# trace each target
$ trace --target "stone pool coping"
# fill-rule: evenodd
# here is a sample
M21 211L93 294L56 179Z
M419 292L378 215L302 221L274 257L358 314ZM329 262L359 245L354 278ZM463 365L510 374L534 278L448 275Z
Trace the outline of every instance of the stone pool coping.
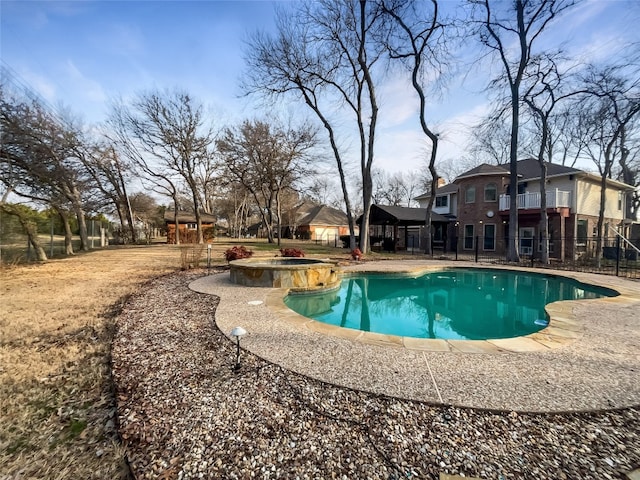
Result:
M573 313L575 304L586 300L567 300L548 304L545 308L549 317L549 324L544 329L528 335L509 338L484 340L428 339L383 334L350 329L324 323L300 315L288 308L284 302L286 295L279 291L273 291L267 297L267 305L285 320L302 325L310 330L329 335L369 344L401 347L416 350L436 352L487 353L545 351L551 348L557 348L571 343L582 336L584 332L583 326ZM362 273L390 273L414 276L443 270L442 265L411 266L386 264L377 262L343 268L343 275ZM620 294L615 299L615 304L632 304L639 299L634 299L634 292L624 287L615 290ZM508 267L472 264L463 266L457 264L446 268L469 268L514 270ZM541 274L549 274L549 272L528 268L519 268L518 270ZM550 274L582 281L578 277L568 274ZM611 286L599 285L611 289Z
M231 284L227 273L205 277L189 285L194 291L221 296L215 320L219 327L226 335L236 325L242 325L249 333L242 341L242 346L258 356L301 374L334 384L403 398L481 408L529 411L561 411L602 409L640 404L640 387L634 381L640 370L640 304L640 282L602 275L523 268L517 268L522 271L559 275L617 290L620 296L589 300L557 302L546 307L551 319L549 326L537 333L518 338L482 341L417 339L350 330L317 322L292 312L284 304L285 289L243 287ZM458 267L511 269L507 266L458 262L421 261L386 261L364 263L343 268L344 272L401 272L410 274Z

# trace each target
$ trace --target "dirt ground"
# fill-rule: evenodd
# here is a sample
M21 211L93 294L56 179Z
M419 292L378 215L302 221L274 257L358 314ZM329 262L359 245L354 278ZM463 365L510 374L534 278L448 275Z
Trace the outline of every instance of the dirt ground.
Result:
M180 249L174 246L154 246L119 248L112 247L38 265L18 266L0 270L0 479L29 478L66 479L75 478L126 479L128 469L124 463L124 451L117 438L115 409L110 376L110 347L115 317L126 298L148 279L179 269L182 262Z

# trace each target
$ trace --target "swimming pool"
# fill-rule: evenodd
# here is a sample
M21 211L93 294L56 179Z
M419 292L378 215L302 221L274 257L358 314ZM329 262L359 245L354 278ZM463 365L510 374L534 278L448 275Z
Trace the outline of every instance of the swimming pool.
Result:
M416 276L385 274L361 274L345 277L337 289L315 293L289 294L284 303L295 312L318 321L342 327L385 334L418 338L463 339L476 340L508 338L531 334L546 327L548 322L544 306L555 301L598 298L618 295L615 291L602 287L585 284L566 277L508 270L474 269L449 269Z

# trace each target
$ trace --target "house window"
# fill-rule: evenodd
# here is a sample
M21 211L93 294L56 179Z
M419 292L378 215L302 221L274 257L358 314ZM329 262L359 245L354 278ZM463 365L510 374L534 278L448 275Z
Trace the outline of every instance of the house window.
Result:
M493 202L497 201L497 187L495 183L490 183L485 186L484 193L484 201L487 202Z
M618 194L618 209L620 212L623 208L623 192L619 191Z
M533 253L534 242L535 234L535 227L520 227L519 244L519 249L521 254L526 255L532 255Z
M588 220L577 220L577 224L576 241L577 245L583 246L586 245L587 238L588 234Z
M551 224L551 219L548 219L547 231L548 239L548 246L549 250L547 251L551 254L554 253L554 231ZM538 244L537 248L538 252L542 252L543 241L544 241L543 233L540 229L538 236Z
M197 224L195 223L187 223L186 225L186 229L191 230L196 230L197 228Z
M472 250L474 247L474 225L465 225L464 228L464 239L463 248L466 250Z
M448 205L448 197L446 196L436 196L435 201L435 206L438 207L447 207Z
M487 251L491 251L495 250L495 240L496 228L495 224L484 224L483 246L483 250Z
M471 186L472 187L468 187L465 191L465 203L475 203L475 194L476 192L475 187Z
M517 187L517 190L518 194L523 194L526 192L527 182L523 182L525 183L519 183ZM509 195L510 195L510 185L507 185L506 188L506 194Z

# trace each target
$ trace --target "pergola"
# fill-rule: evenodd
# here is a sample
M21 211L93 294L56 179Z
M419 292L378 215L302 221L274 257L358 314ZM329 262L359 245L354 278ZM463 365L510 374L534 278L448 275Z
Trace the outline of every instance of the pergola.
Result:
M397 240L399 227L404 227L404 245L408 245L408 227L417 227L425 225L427 208L413 208L407 207L378 205L373 204L370 211L369 222L370 225L380 225L386 227L394 228L392 237L395 245ZM455 219L433 212L431 214L431 222L433 226L440 224L446 229L450 222L455 221ZM356 221L361 225L362 216Z

